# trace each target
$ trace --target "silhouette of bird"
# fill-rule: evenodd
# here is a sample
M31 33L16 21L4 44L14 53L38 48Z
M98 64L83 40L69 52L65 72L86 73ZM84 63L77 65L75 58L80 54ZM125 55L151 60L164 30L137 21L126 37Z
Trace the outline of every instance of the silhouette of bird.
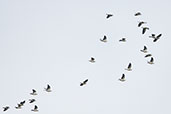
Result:
M163 35L161 34L160 34L154 38L153 42L155 42Z
M125 74L122 74L122 76L119 80L122 82L126 81L125 76Z
M16 104L18 105L14 108L18 109L22 109L21 108L22 105L20 104Z
M51 85L47 84L47 88L45 88L44 87L45 91L50 92L52 91L50 86Z
M154 60L152 56L150 60L151 61L146 61L150 64L154 64Z
M106 17L107 19L113 16L113 14L106 14L107 16Z
M146 58L152 56L152 54L148 54L144 56Z
M36 105L35 104L34 109L33 109L30 111L38 112L38 106Z
M5 106L4 108L3 106L3 111L7 111L10 107L9 106Z
M149 30L149 28L147 27L142 27L142 34L143 34L147 31L145 30Z
M143 24L146 24L148 22L141 21L138 23L138 27L139 27Z
M139 50L142 52L147 53L147 48L148 47L144 46L143 50Z
M133 15L135 16L140 16L141 14L142 13L138 12Z
M36 101L35 99L29 99L29 103L32 103Z
M105 42L107 42L107 37L104 35L103 39L100 39L100 41Z
M152 35L148 37L150 38L155 38L155 34L151 34Z
M123 38L118 41L122 42L126 42L126 38Z
M37 93L35 89L32 89L32 93L29 94L33 95L37 95Z
M132 68L132 64L130 62L128 66L125 70L130 71L132 71L131 66Z
M95 63L95 58L91 57L89 61L89 62L94 63Z
M85 85L88 81L88 79L84 80L84 81L80 83L80 87L81 86Z

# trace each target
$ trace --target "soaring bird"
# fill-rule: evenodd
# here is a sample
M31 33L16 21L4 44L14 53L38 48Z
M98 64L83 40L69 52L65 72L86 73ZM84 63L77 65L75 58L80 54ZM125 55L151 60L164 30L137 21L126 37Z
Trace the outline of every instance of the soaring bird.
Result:
M19 103L21 104L19 105L23 106L25 104L25 100Z
M119 80L122 82L126 81L125 76L125 74L122 74L122 76Z
M123 38L118 41L122 42L126 42L126 38Z
M142 34L143 34L147 31L145 30L149 30L149 28L147 27L142 27Z
M147 53L147 48L148 47L144 46L143 50L139 50L142 52Z
M107 42L107 38L105 34L102 40L101 38L100 41L105 42Z
M148 37L150 38L155 38L155 34L151 34L152 35Z
M133 15L135 16L140 16L141 14L142 13L138 12Z
M150 60L151 61L146 61L150 64L154 64L154 60L152 56Z
M84 80L84 81L80 83L80 87L81 86L85 85L88 81L88 79Z
M148 22L141 21L138 23L138 27L139 27L143 24L146 24Z
M33 95L37 95L37 93L35 89L32 89L32 93L29 94Z
M95 63L95 58L91 57L89 61L89 62L94 63Z
M113 14L106 14L107 16L106 17L107 19L113 16Z
M130 62L128 66L125 70L130 71L132 71L131 66L132 68L132 64Z
M5 106L4 108L3 106L3 111L7 111L10 107L9 106Z
M45 88L44 87L45 91L50 92L52 91L50 86L51 85L47 84L47 88Z
M35 99L29 99L29 103L32 103L36 101Z
M161 34L160 34L154 38L153 42L155 42L163 35Z
M33 109L30 111L38 112L38 106L36 105L35 104L34 109Z
M22 109L21 108L22 105L20 104L16 104L18 105L14 108L18 109Z
M144 56L146 58L152 56L152 54L148 54Z

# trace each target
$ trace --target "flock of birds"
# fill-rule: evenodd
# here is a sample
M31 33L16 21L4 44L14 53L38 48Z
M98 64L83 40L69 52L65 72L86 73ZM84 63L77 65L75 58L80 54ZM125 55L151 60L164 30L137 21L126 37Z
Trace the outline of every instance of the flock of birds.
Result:
M152 54L148 53L147 48L147 46L144 46L143 49L139 50L147 55L143 56L146 58L151 57L150 61L147 61L148 64L154 64L154 57L153 59ZM149 30L149 27L141 27L143 25L147 23L148 22L141 21L139 22L138 23L138 27L140 27L142 28L142 34L145 34L146 31ZM152 35L148 37L153 39L153 42L155 42L159 40L162 35L162 34L157 35L155 34L150 34ZM23 101L16 105L18 106L14 107L17 109L21 109L23 105L24 105L26 101L25 100ZM123 73L121 77L118 80L122 82L126 81L125 74ZM125 70L130 71L132 71L132 63L129 63L127 67L126 69L125 67ZM101 40L100 38L100 41L106 43L107 41L107 37L105 34L104 36ZM51 88L49 84L48 83L47 88L44 88L46 92L51 92ZM36 112L38 112L38 106L36 105L35 104L33 109L31 109L31 111ZM86 80L85 80L79 84L81 85L79 86L83 86L87 84L88 80L87 78ZM93 57L91 57L89 61L89 62L94 63L96 62L95 58ZM37 93L35 89L32 89L32 93L29 94L31 95L37 95ZM10 108L9 106L5 106L4 108L3 106L3 110L4 112L6 111ZM114 15L112 14L105 14L107 15L106 17L107 19L112 17ZM126 38L122 38L118 41L121 42L126 42ZM37 100L33 99L29 99L29 103L33 103ZM140 16L141 14L142 13L138 12L133 15L135 16Z
M22 107L22 105L23 107L26 102L26 100L23 100L25 101L21 101L18 105L17 103L17 106L14 107L17 109L21 109ZM51 92L52 91L50 85L48 84L46 88L43 89L47 92ZM29 94L33 96L38 95L36 90L34 89L31 90L33 91ZM35 104L33 109L31 109L31 111L36 112L40 111L38 110L38 106L36 105ZM3 107L3 110L4 112L8 110L9 108L10 110L10 106L7 106ZM36 102L36 99L29 99L29 102L30 104Z

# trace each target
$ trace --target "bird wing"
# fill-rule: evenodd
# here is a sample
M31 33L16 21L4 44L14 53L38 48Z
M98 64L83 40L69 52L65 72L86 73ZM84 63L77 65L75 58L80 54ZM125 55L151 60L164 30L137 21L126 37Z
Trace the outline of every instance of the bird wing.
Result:
M142 33L143 35L145 33L146 29L147 28L143 28Z
M144 46L144 50L147 50L147 48L148 47Z
M35 93L37 91L34 89L32 89L33 93Z
M88 82L88 79L87 79L83 82L84 84Z
M154 60L152 56L150 61L153 62Z
M129 63L128 68L131 68L132 64L131 66L131 63Z
M163 34L159 34L156 38L160 38L162 35Z
M34 108L35 110L39 108L38 107L36 104Z
M122 75L121 79L125 79L125 74L122 74Z
M48 83L47 88L48 89L50 89L50 85Z

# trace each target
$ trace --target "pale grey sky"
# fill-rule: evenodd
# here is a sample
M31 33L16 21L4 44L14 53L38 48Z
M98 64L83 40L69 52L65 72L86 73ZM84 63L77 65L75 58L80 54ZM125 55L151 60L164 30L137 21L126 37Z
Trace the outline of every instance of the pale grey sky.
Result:
M38 105L40 114L94 114L92 113L104 114L170 114L171 97L171 86L170 79L171 67L170 62L171 36L170 31L171 9L169 0L100 0L83 0L18 0L0 0L0 80L1 93L0 102L0 107L8 105L12 108L4 113L9 114L26 114L35 113L30 111L35 104L28 104L28 99L33 98L37 99L36 105ZM155 64L151 65L147 64L147 59L144 58L144 54L139 51L146 45L149 51L153 55ZM138 21L146 21L150 30L143 35L141 33L141 28L137 27ZM162 37L155 44L147 37L153 33L162 33ZM25 105L22 110L17 110L13 107L22 100L27 100ZM128 72L124 70L130 61L133 65L133 72ZM52 88L52 93L46 93L43 89L49 83ZM79 87L80 82L88 78L90 80L85 87ZM99 40L104 34L109 38L107 43L100 42ZM118 81L123 72L126 76L126 82L122 83ZM33 88L37 90L38 95L33 97L29 94ZM96 63L94 64L87 62L92 56L96 58ZM127 43L121 43L117 41L123 37L127 37ZM106 13L111 13L115 15L112 18L106 19ZM133 15L139 11L143 14L137 18Z

